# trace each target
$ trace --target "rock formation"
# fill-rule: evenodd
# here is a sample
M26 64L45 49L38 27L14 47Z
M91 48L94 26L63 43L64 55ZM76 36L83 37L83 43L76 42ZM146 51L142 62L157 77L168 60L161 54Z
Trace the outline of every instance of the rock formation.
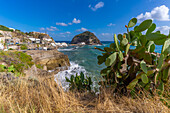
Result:
M78 44L85 43L87 45L96 45L100 44L101 45L102 44L98 38L92 33L88 31L82 33L78 35L77 35L72 39L71 44Z
M62 54L64 53L59 52L56 50L43 51L41 50L30 50L32 51L27 51L27 54L30 55L31 55L31 58L32 56L34 62L36 63L34 64L40 64L47 67L45 68L48 70L56 70L56 68L65 68L63 67L67 68L67 66L70 66L69 60L67 55Z

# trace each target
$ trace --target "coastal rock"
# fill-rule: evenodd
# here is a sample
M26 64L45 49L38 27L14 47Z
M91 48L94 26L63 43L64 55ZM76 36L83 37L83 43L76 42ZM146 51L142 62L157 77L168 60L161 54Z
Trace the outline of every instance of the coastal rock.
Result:
M42 51L44 50L33 50L25 52L32 57L34 62L36 63L34 64L39 64L45 66L46 66L47 70L56 70L58 68L63 68L67 69L68 66L70 66L70 63L67 55L64 55L64 53L59 52L56 50Z
M102 44L98 38L92 33L88 31L82 33L78 35L77 35L72 39L71 44L78 44L85 43L87 45L99 45L97 44L101 45L102 45Z
M53 73L48 72L47 70L43 70L36 67L36 65L33 65L33 66L29 68L29 69L24 71L24 72L26 76L26 78L30 78L31 76L31 78L42 77L40 78L44 77L48 77L53 76ZM44 67L46 67L45 65Z

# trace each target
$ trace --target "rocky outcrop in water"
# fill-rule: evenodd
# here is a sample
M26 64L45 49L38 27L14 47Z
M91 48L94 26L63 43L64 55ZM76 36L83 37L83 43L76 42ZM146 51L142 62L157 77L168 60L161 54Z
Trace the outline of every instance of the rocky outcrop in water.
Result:
M98 44L102 45L102 44L98 38L92 33L88 31L82 33L78 35L77 35L72 39L71 44L78 44L85 43L87 45L98 45Z

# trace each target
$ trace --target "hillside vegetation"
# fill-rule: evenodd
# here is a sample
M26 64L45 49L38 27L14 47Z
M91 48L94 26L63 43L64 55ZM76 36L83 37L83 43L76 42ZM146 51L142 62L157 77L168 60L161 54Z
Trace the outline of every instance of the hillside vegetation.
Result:
M13 73L18 76L22 75L24 70L28 69L30 67L35 63L31 61L33 60L32 59L31 56L30 56L25 53L17 51L10 51L4 52L6 51L0 51L0 57L1 55L0 60L1 63L5 63L6 64L6 68L7 67L13 66L14 70ZM0 72L4 72L4 66L1 65L0 68Z
M0 26L0 30L5 31L9 31L13 32L13 30L8 28L8 27L1 25Z

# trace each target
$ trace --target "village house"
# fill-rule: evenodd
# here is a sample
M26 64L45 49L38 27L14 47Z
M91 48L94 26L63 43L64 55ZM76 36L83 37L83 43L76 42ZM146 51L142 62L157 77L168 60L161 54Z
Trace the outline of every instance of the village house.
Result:
M34 37L30 38L29 39L33 42L31 43L35 43L40 44L41 42L41 40L37 38L32 38Z
M14 44L20 44L21 42L21 40L19 38L15 37L11 38L13 39Z

